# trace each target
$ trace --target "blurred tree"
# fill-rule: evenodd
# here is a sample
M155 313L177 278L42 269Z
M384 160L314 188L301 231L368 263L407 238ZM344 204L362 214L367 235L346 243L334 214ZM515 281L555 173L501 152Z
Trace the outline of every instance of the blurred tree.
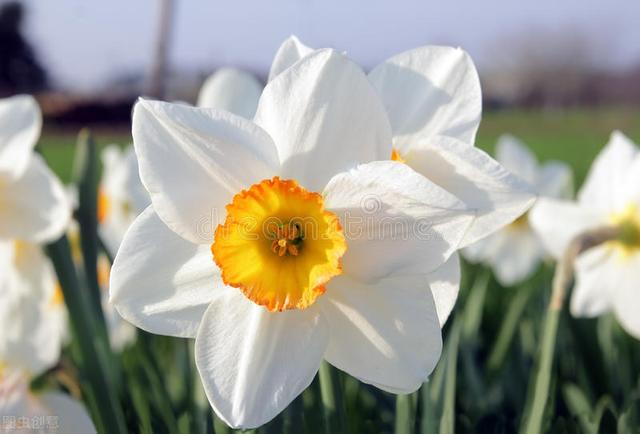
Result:
M0 96L24 92L40 91L48 87L47 73L38 60L31 46L22 35L22 23L24 16L24 8L22 4L13 1L0 6Z

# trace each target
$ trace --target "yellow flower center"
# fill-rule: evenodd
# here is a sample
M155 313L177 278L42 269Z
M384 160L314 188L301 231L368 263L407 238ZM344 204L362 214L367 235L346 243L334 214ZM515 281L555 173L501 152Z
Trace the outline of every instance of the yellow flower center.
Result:
M325 283L342 272L340 261L346 250L347 246L337 215L325 210L322 195L306 190L293 180L283 180L275 177L256 184L236 195L227 207L227 216L225 222L217 227L211 248L215 262L221 270L224 283L240 289L249 299L271 311L280 311L290 309L303 309L310 306L325 290Z
M53 294L51 298L50 303L52 306L57 307L61 306L64 302L64 298L63 293L61 287L59 283L56 283Z
M610 218L611 223L619 228L620 234L616 240L611 242L613 246L618 248L624 257L640 251L640 209L637 204L631 203L625 207L622 211L612 214Z
M108 194L101 187L98 192L97 205L97 219L99 223L104 223L104 222L109 214L111 209L111 200Z
M524 213L517 218L507 226L507 229L517 231L528 228L528 213Z
M395 148L392 148L391 159L392 161L396 161L400 163L406 163L406 161L402 156L400 152L400 151Z
M108 259L104 256L99 256L97 264L97 271L98 283L100 287L104 289L108 288L109 284L110 276L110 271L111 265Z

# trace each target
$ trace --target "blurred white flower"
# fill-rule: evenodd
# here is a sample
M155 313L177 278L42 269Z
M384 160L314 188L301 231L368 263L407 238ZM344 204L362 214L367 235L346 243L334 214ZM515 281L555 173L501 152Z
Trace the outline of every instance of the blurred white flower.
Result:
M440 46L426 46L407 51L392 57L373 69L368 76L385 106L392 128L392 153L386 157L403 162L433 182L459 198L476 211L477 217L460 244L461 249L493 233L513 221L531 206L535 197L529 185L514 175L483 151L474 147L475 136L480 122L482 99L479 78L472 60L463 49ZM459 288L460 267L449 264L447 268L440 271L442 279L449 283L433 291L441 323L445 322L454 306ZM269 77L272 79L312 51L293 35L282 44L275 57ZM452 259L457 265L457 258Z
M47 166L43 159L33 151L39 137L41 126L41 117L40 110L36 102L31 96L21 95L0 100L0 240L10 240L19 239L34 242L50 241L62 235L69 222L71 211L63 186Z
M82 404L63 393L54 391L33 393L29 387L29 378L25 373L0 366L0 413L2 417L0 429L3 433L22 434L38 433L49 434L63 433L68 434L90 434L97 432L88 414Z
M63 342L68 336L66 310L61 290L58 284L52 265L39 246L23 241L1 241L0 246L0 310L0 363L29 372L30 375L36 375L56 364L59 358Z
M66 334L66 311L51 263L37 244L54 240L65 231L71 217L71 207L62 185L46 165L43 159L32 151L40 135L41 121L40 108L31 96L22 95L0 100L0 363L37 374L56 363L59 357L62 341Z
M253 118L257 108L259 98L262 92L263 86L253 75L247 72L232 68L220 68L213 74L206 79L198 95L197 106L205 108L213 108L225 110L248 119Z
M98 278L101 291L101 302L108 332L109 339L111 347L114 351L121 351L135 341L137 334L136 328L119 314L114 305L109 301L109 279L111 266L108 259L104 254L98 257Z
M640 339L640 230L640 153L636 145L621 133L616 131L611 136L609 142L596 158L584 184L578 194L576 202L548 199L540 199L530 213L530 221L534 229L540 236L547 249L557 258L561 257L568 244L575 236L588 229L612 225L619 226L621 233L619 239L591 249L579 256L575 264L576 283L571 300L570 308L572 315L580 317L593 317L609 311L613 311L621 325L632 335Z
M471 245L463 251L464 257L473 262L481 262L491 266L498 281L504 286L511 286L528 278L535 272L545 253L542 243L532 229L529 223L527 214L524 214L498 232ZM506 135L500 138L496 146L496 158L499 163L531 185L538 195L542 197L569 199L572 195L573 185L571 169L563 162L555 161L539 164L535 156L526 145L514 137Z
M111 255L115 255L126 231L134 220L150 203L150 199L139 178L137 159L132 145L123 151L118 145L110 145L105 147L102 153L103 173L99 188L97 208L98 212L99 232L102 239Z
M441 353L440 322L431 291L442 290L448 296L452 285L448 276L456 278L457 258L449 259L468 232L475 216L462 201L407 166L388 160L392 150L392 133L385 107L360 67L333 50L318 50L279 74L265 87L253 122L224 111L142 100L133 109L133 134L142 182L150 193L152 204L132 225L119 249L111 275L111 299L125 319L150 332L196 339L196 361L210 404L221 418L234 427L256 427L271 420L311 383L323 358L362 381L397 394L415 391L432 371Z

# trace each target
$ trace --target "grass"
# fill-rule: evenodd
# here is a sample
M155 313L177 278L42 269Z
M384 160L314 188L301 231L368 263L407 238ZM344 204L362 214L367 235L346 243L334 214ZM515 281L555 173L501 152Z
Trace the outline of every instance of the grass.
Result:
M582 182L594 157L606 143L611 132L618 128L636 142L640 142L640 108L604 108L600 109L577 109L565 111L534 111L516 110L485 113L478 135L477 145L492 154L496 141L501 134L508 133L520 138L531 147L541 161L554 159L565 161L572 166L578 183ZM71 174L71 164L77 131L67 130L52 130L48 129L42 136L40 149L52 168L65 182L69 181ZM100 146L112 143L125 145L131 142L131 136L125 127L114 130L99 130L94 132L95 139Z
M640 108L604 108L602 109L580 109L564 111L553 111L547 112L518 110L487 113L484 117L478 134L477 145L491 153L499 136L505 133L511 134L521 139L531 148L541 161L552 160L559 160L569 163L574 170L577 186L582 182L594 158L606 143L612 131L616 129L620 130L637 143L640 143Z

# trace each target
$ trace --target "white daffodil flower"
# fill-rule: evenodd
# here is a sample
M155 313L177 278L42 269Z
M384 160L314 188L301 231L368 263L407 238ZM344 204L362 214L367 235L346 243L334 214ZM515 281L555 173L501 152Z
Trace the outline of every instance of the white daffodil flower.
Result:
M220 68L213 74L206 79L202 86L198 96L197 103L197 107L214 108L225 110L248 119L252 119L258 106L258 102L264 86L251 74L244 71L232 68Z
M470 245L511 223L532 205L535 197L530 187L483 151L473 146L481 117L482 100L479 77L471 59L463 49L441 46L426 46L407 51L392 57L376 67L367 75L378 93L386 109L392 130L392 152L387 158L403 162L433 182L459 198L477 211L477 217L460 244L460 248ZM457 258L453 257L450 265L438 273L449 284L433 291L442 324L446 321L457 299L460 272ZM269 76L270 80L313 51L293 35L283 43L276 54Z
M0 276L0 364L6 365L29 372L30 375L36 375L56 364L59 358L62 345L68 334L66 312L61 290L58 284L52 265L39 246L23 241L0 241L0 268L3 272Z
M612 225L619 227L621 233L619 239L591 249L580 255L575 264L576 283L570 303L571 314L578 317L593 317L612 310L625 330L640 340L640 240L640 153L636 145L621 133L616 131L611 136L609 142L596 158L575 202L547 199L540 199L530 213L530 221L534 229L540 236L547 249L556 257L560 258L571 239L588 229Z
M102 153L103 172L98 195L98 218L100 235L110 253L115 255L123 239L124 235L135 219L150 203L149 195L142 184L138 172L138 164L134 149L130 146L123 150L116 144L105 147ZM99 284L102 291L101 300L109 335L110 343L114 350L120 351L135 340L136 330L130 323L124 320L109 301L109 279L110 265L107 257L101 256L98 260L98 272Z
M90 434L97 432L87 412L82 404L63 393L50 391L39 393L32 392L29 387L29 377L22 372L8 369L0 366L0 428L1 432L16 434L40 433L49 434L59 433L72 434Z
M125 319L152 333L195 338L196 362L209 400L216 413L232 427L257 427L271 420L311 383L323 359L363 381L397 394L415 391L431 373L442 351L440 323L432 290L449 291L452 283L438 272L457 264L449 259L468 232L476 214L464 202L402 163L387 161L392 151L392 134L385 108L361 68L334 50L318 50L281 73L266 86L253 121L219 110L142 100L133 109L133 136L142 182L150 193L152 204L131 226L115 259L111 275L111 300Z
M42 121L39 107L33 97L22 95L0 100L0 240L12 240L17 239L35 242L51 241L62 234L69 222L71 211L63 186L50 170L42 158L32 151L39 137Z
M138 165L134 150L132 146L122 151L118 145L108 145L102 152L103 173L99 188L97 209L100 235L110 253L114 256L118 249L126 231L135 219L150 203L149 197L140 180L138 172Z
M464 256L472 262L481 262L491 266L498 281L504 286L510 286L529 278L536 270L544 256L545 252L543 245L529 224L528 215L524 214L498 232L467 247L463 252ZM541 165L526 145L514 137L507 135L500 137L496 146L496 158L499 163L531 185L540 197L569 199L572 195L573 185L571 169L564 163L557 161L551 161Z

